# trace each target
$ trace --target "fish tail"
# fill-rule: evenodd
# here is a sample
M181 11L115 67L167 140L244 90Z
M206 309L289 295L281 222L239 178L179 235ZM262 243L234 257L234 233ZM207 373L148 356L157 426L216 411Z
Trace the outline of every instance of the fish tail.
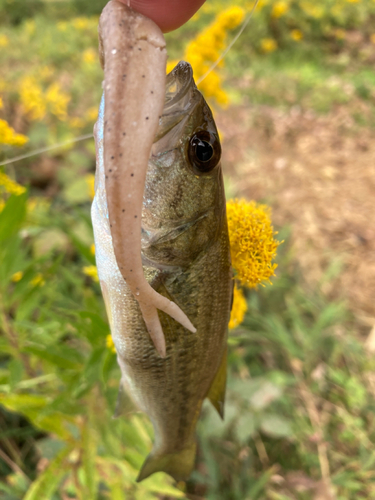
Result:
M163 472L167 473L177 481L184 481L188 479L194 467L196 451L196 443L195 441L181 450L170 453L158 453L154 450L149 454L144 463L137 478L137 482L139 482L156 472Z

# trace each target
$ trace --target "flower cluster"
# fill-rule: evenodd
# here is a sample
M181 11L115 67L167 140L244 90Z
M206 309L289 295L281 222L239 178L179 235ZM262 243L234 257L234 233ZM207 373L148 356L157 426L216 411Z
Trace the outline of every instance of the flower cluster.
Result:
M108 334L106 337L106 346L112 353L116 353L116 349L111 334Z
M97 268L95 265L92 265L88 266L84 266L82 270L85 275L91 277L95 282L99 282L99 280Z
M29 139L25 135L16 133L14 129L4 120L0 119L0 144L15 146L19 147L24 145Z
M49 84L45 90L35 77L27 75L20 81L20 100L27 115L33 120L41 120L45 118L48 111L62 121L67 119L67 107L70 100L70 96L62 90L60 84L57 82Z
M9 44L9 40L7 36L4 34L0 34L0 47L5 47Z
M243 290L235 285L233 292L233 302L228 327L230 330L235 328L243 322L245 314L247 311L247 304L246 299L244 295Z
M365 21L375 14L375 0L342 0L338 2L323 0L260 0L254 15L259 17L257 21L261 35L257 43L254 37L254 43L260 52L269 53L274 51L281 47L285 48L292 43L304 40L314 40L320 43L324 43L330 39L342 41L346 36L346 30L352 31L355 27L366 32Z
M92 201L95 195L95 175L93 174L87 174L85 177L85 178L88 188L89 194Z
M76 17L69 21L61 21L57 23L57 29L61 32L65 32L72 29L79 31L89 31L97 29L98 19L95 15L91 17Z
M6 193L11 194L19 195L23 194L26 190L26 188L22 186L8 177L5 173L1 172L0 173L0 185Z
M222 86L222 80L218 72L215 70L210 71L211 66L217 61L227 45L228 32L234 29L243 21L245 13L244 9L237 7L231 7L218 14L213 23L201 32L187 45L184 56L184 59L190 63L193 69L195 81L202 79L198 86L207 99L213 98L220 104L225 106L228 102L228 97ZM168 64L167 71L172 70L177 61L172 61Z
M232 200L227 203L227 213L232 262L233 267L236 272L236 277L242 285L253 288L265 281L270 283L270 277L274 276L274 272L278 264L272 262L276 255L277 247L281 243L274 239L275 234L271 225L270 212L270 208L264 205L260 205L253 201L237 200Z

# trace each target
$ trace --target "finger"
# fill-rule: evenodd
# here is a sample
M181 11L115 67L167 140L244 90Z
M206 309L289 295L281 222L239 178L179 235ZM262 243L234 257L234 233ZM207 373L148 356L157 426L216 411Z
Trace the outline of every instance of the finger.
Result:
M130 5L133 9L150 18L157 24L164 33L174 30L186 23L203 4L205 0L190 0L186 1L176 0L119 0Z
M157 351L162 358L166 358L166 346L164 334L161 325L156 308L147 304L139 303L142 314L144 320L149 334L152 340Z

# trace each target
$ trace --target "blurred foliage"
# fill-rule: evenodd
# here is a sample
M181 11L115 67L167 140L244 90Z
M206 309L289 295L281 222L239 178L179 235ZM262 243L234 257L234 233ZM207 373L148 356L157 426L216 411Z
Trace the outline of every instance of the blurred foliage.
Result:
M29 189L25 190L3 179L0 188L0 497L6 500L125 499L195 498L239 500L331 499L333 490L339 500L375 497L374 360L366 353L343 304L330 302L318 291L307 291L285 243L282 247L275 285L247 292L248 311L244 323L230 334L229 375L225 423L207 405L198 429L199 449L196 469L189 483L176 485L162 473L135 485L136 473L151 447L152 429L145 416L131 412L127 418L112 421L120 375L108 337L109 330L95 273L89 210L95 158L93 140L76 147L70 144L8 167L6 173ZM369 0L261 1L250 24L219 69L228 98L236 103L248 101L276 106L299 106L325 113L339 104L356 107L358 102L368 105L369 113L362 113L361 126L373 125L374 77L373 71L375 2ZM92 132L101 92L102 73L97 56L97 17L104 4L96 0L76 0L68 2L0 0L0 68L0 117L7 132L0 151L0 161ZM179 31L167 35L170 58L178 58L229 3L217 0L206 3L199 13ZM232 5L249 11L252 2L240 0ZM16 133L30 140L16 145ZM289 239L284 228L279 239Z

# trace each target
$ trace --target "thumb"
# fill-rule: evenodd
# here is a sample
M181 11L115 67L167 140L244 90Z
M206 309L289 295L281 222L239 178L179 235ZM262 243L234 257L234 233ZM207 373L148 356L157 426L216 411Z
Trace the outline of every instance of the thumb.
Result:
M203 4L205 0L131 0L120 0L138 12L152 19L160 28L165 33L177 29L189 20L194 14Z

